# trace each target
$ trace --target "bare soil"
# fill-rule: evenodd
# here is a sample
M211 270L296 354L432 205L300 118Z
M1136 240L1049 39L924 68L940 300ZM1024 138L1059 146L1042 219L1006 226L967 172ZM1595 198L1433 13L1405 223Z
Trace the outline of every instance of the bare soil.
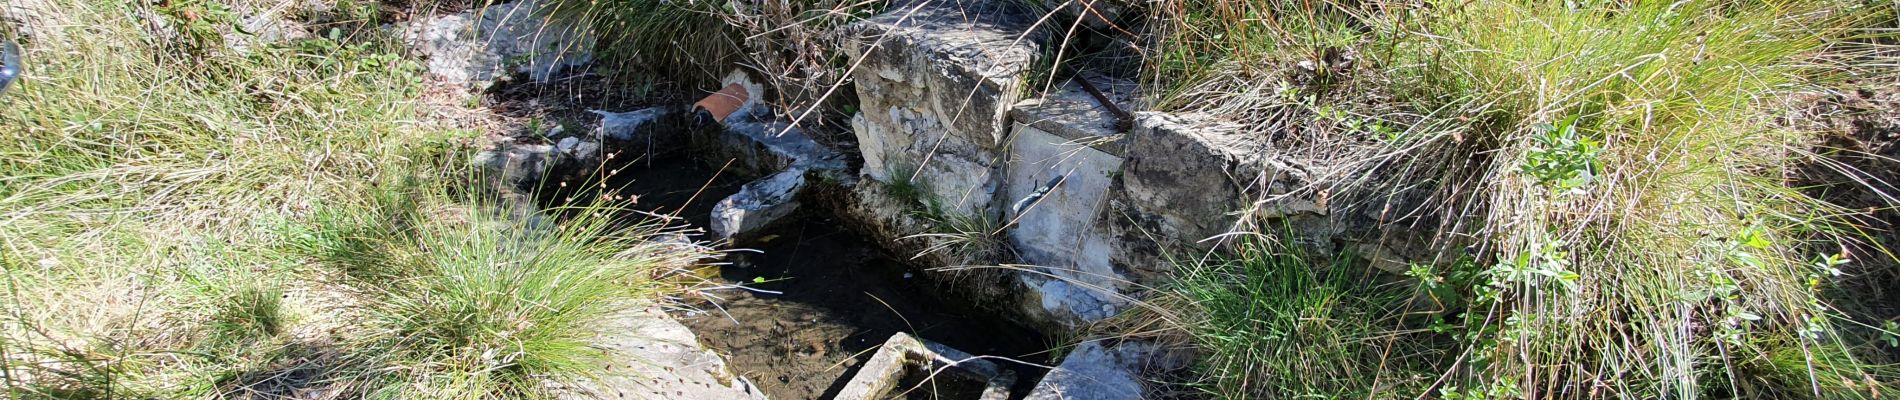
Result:
M1815 99L1797 122L1797 128L1816 129L1825 135L1812 149L1826 160L1797 167L1789 183L1809 195L1856 212L1849 216L1856 232L1845 232L1846 242L1818 244L1811 254L1847 253L1851 262L1841 267L1847 274L1837 278L1835 290L1830 291L1831 303L1860 323L1879 327L1883 322L1900 320L1900 268L1900 212L1895 201L1900 196L1900 120L1900 86L1893 82L1861 82L1858 89L1846 90ZM1863 336L1857 341L1872 342L1881 334L1855 326L1846 326L1849 334ZM1900 361L1900 352L1887 346L1881 355L1889 362Z

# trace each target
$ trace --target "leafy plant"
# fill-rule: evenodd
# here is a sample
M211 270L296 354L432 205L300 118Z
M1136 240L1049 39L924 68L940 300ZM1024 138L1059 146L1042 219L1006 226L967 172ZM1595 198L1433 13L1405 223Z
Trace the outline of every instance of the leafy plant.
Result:
M1601 168L1597 158L1602 149L1600 141L1578 133L1576 124L1578 116L1572 116L1554 124L1533 124L1534 133L1530 135L1531 145L1526 150L1525 162L1522 169L1525 174L1535 179L1541 184L1548 185L1561 191L1570 191L1580 189L1596 180Z

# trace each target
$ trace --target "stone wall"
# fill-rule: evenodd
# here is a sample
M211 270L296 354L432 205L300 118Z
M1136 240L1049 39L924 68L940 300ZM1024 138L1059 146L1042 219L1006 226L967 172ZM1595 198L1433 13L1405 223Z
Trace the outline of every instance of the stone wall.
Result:
M928 266L1014 265L1002 280L979 280L980 288L961 288L1033 325L1068 330L1111 317L1127 308L1138 284L1154 283L1169 267L1168 256L1190 257L1217 246L1225 233L1257 227L1257 221L1297 219L1327 232L1328 211L1307 189L1316 172L1272 149L1261 134L1204 128L1193 118L1158 113L1136 112L1132 130L1118 132L1115 114L1072 81L1056 85L1045 95L1028 97L1027 80L1042 53L1046 35L1035 27L1038 15L1011 2L969 0L895 4L881 15L852 26L846 52L854 58L852 75L862 109L851 122L863 161L855 188L838 201L843 215L895 251L966 250L959 254L926 254L918 259ZM998 251L944 245L940 236L968 237L973 229L996 237ZM1133 93L1133 84L1092 78L1115 97ZM1131 108L1126 99L1117 98L1118 108ZM946 226L945 220L965 221L960 226Z

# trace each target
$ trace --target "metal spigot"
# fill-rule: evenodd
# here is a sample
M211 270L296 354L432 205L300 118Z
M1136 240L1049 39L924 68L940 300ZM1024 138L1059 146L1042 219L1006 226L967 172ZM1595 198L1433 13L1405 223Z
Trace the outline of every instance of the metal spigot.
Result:
M22 72L23 68L21 60L19 47L13 42L9 40L0 39L0 95L3 95L11 85L13 81L17 79Z

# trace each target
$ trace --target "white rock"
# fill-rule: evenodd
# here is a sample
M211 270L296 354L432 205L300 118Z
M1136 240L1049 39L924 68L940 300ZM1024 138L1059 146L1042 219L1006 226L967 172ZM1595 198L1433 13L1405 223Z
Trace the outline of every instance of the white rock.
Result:
M402 40L427 59L427 67L430 74L446 81L465 84L477 89L483 88L496 79L515 71L527 73L532 80L545 81L554 72L562 68L583 65L591 61L594 36L580 28L549 19L537 13L539 7L534 0L498 4L459 14L421 18L399 28Z
M794 213L800 205L797 199L797 194L805 188L804 169L794 168L745 184L738 193L723 199L714 206L709 228L720 239L731 239L756 232Z
M765 395L741 376L729 371L723 359L712 351L700 346L694 333L656 308L632 308L609 321L611 328L596 344L612 357L605 372L593 379L583 381L563 390L560 397L564 399L637 399L660 400L709 399L765 400Z

